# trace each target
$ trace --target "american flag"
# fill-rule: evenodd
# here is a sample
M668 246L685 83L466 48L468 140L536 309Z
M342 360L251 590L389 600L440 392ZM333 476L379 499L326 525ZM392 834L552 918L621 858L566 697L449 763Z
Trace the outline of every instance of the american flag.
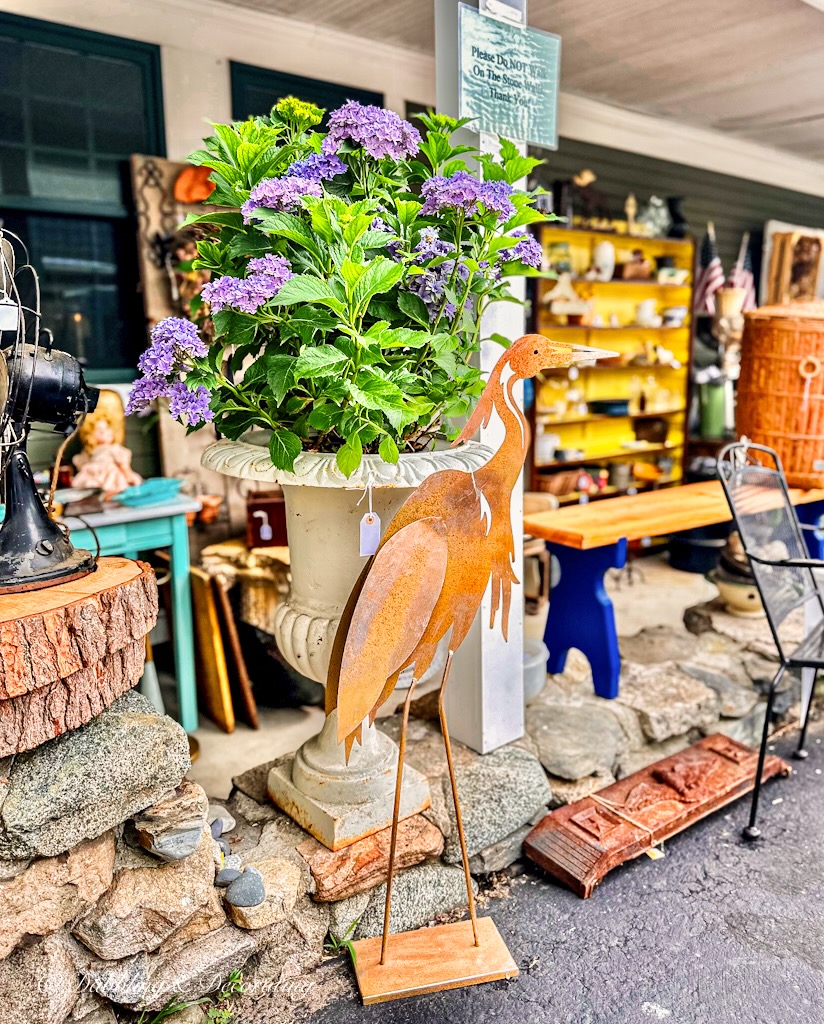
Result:
M713 224L709 222L700 253L700 269L695 283L694 302L694 309L697 314L715 315L715 295L724 285L725 277L717 249Z
M746 294L742 308L743 313L757 308L757 301L749 242L750 238L749 233L745 233L742 240L738 258L730 274L728 282L728 287L736 287L744 289Z

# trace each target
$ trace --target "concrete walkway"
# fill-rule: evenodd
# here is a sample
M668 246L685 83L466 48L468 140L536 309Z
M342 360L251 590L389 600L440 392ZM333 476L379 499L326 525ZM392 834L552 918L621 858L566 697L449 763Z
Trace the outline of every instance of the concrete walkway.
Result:
M507 898L492 900L484 911L494 918L522 971L518 979L365 1008L356 996L348 964L331 962L323 971L331 988L345 991L315 1014L301 1019L312 1024L428 1024L436 1021L451 1024L644 1024L651 1021L688 1024L820 1024L824 1019L824 765L824 723L811 726L810 757L791 778L769 783L764 792L764 840L754 846L741 843L738 833L747 811L744 800L702 822L667 844L667 858L655 861L644 857L611 873L589 901L582 901L534 869L512 878ZM793 736L776 744L777 753L789 756Z

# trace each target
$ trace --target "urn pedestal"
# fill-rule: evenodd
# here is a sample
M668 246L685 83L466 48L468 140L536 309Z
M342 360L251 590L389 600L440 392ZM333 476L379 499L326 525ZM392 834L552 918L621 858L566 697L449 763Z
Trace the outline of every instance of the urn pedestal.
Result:
M205 451L202 462L209 469L255 482L280 484L284 491L291 567L291 587L274 618L276 642L283 657L301 673L325 685L331 650L341 613L367 558L360 555L360 522L371 506L384 529L408 496L432 473L446 469L472 471L484 465L492 453L486 446L471 442L454 449L401 455L398 465L385 464L378 456L365 456L359 469L348 479L338 470L333 454L301 453L292 472L277 470L271 462L263 433L238 441L219 440ZM336 713L332 711L319 734L305 743L296 753L280 760L270 772L268 787L271 799L330 849L339 849L390 825L398 754L396 744L365 721L362 744L354 746L348 765L336 734ZM401 806L402 819L429 806L429 789L425 777L406 765Z

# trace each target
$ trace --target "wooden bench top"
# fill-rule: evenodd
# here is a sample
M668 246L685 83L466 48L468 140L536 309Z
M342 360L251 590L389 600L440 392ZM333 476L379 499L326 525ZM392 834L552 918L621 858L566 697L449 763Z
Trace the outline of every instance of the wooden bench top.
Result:
M573 505L556 510L524 515L524 532L535 537L582 550L614 544L622 538L632 541L725 522L731 518L728 505L719 481L707 481L612 498L582 505ZM803 490L791 488L790 494L794 505L824 500L824 489ZM776 500L765 496L767 502Z

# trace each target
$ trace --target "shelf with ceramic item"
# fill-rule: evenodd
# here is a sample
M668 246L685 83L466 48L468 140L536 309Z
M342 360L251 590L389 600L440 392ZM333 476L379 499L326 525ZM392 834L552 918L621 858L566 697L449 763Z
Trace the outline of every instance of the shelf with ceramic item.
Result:
M575 504L583 504L616 496L634 494L644 491L674 486L683 482L680 476L676 478L664 477L655 481L638 481L627 487L619 487L608 485L604 488L593 493L581 491L576 491L556 497L560 506Z
M533 322L540 333L609 348L618 354L614 359L577 367L573 372L545 370L538 385L533 423L536 435L531 487L546 490L546 475L593 464L608 470L612 463L665 460L666 479L676 484L682 476L692 338L694 251L693 240L650 238L605 231L561 227L550 224L536 230L544 252L545 268L551 266L564 277L536 280ZM631 410L647 402L643 413L617 415L575 411L598 401L629 402ZM580 460L546 460L553 448L584 453ZM567 413L555 417L543 410L567 405ZM626 491L600 488L599 497ZM650 441L628 445L633 437ZM655 419L667 422L652 426Z
M559 417L551 413L536 409L535 418L546 427L581 423L598 422L631 419L645 419L683 414L686 410L685 406L671 409L629 412L619 415L610 415L602 413L573 414L569 416Z
M584 453L580 458L551 460L544 462L535 462L535 469L574 467L603 461L629 458L675 451L682 449L684 445L683 440L678 442L664 442L660 444L643 443L629 447L621 447L613 449L593 450Z

